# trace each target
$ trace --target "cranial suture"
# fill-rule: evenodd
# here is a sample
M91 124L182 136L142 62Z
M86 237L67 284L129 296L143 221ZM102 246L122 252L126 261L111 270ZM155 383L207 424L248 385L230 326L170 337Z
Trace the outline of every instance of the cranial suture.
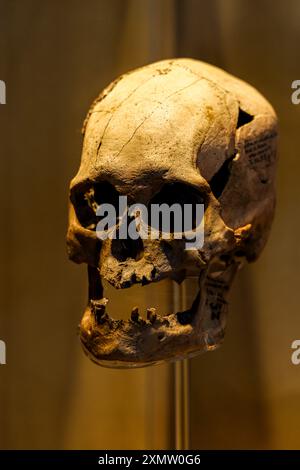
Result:
M274 212L275 198L274 180L276 156L277 119L272 107L253 87L217 68L193 59L177 59L158 62L135 70L118 78L102 92L90 108L83 130L84 138L81 165L70 187L70 213L67 241L70 260L88 265L89 287L89 300L80 327L80 338L85 351L96 363L114 367L133 367L191 356L216 347L222 342L226 322L228 293L235 274L243 262L257 259L267 240ZM96 211L100 204L111 203L117 208L119 195L127 196L129 202L150 205L153 201L176 203L185 197L190 201L202 201L205 207L204 244L199 250L186 250L184 239L125 240L113 239L99 240L96 233L97 218ZM145 319L141 318L137 307L133 305L127 320L115 320L109 314L109 299L104 298L102 280L107 281L117 289L128 288L135 284L156 283L167 278L179 283L195 274L199 279L199 291L190 309L184 312L157 312L150 305Z

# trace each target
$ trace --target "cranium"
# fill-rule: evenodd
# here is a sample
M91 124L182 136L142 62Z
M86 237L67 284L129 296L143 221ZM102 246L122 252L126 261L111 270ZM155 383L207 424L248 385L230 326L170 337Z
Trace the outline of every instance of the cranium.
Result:
M89 276L89 301L80 326L80 337L85 351L96 363L114 367L133 367L192 356L202 351L213 349L222 342L227 314L227 295L237 269L246 261L253 261L258 257L266 242L273 216L275 199L274 180L276 153L276 116L270 104L251 86L215 67L192 59L164 60L141 68L120 77L104 90L91 106L83 128L84 139L81 166L70 187L70 219L67 239L69 258L78 263L87 263ZM107 202L117 205L118 195L126 195L129 201L151 205L153 201L175 203L202 201L205 206L204 245L196 250L185 250L184 240L128 240L110 239L100 241L96 233L96 208ZM155 312L149 307L147 319L141 318L135 307L129 320L112 319L107 311L101 279L105 279L117 289L128 288L137 283L153 283L169 277L178 283L195 275L199 277L199 291L190 309L183 312Z

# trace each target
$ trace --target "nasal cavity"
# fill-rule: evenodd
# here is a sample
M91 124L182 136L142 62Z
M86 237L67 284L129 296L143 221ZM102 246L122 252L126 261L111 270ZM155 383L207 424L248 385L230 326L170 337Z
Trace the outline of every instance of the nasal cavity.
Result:
M128 238L126 239L113 239L111 248L112 254L118 261L123 262L129 259L133 259L133 260L137 261L143 257L144 252L143 243L141 237L135 240Z

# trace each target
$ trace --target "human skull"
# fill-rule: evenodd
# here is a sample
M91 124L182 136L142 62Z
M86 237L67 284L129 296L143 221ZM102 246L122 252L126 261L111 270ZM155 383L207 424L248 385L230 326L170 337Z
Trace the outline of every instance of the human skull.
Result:
M80 327L80 337L84 350L96 363L112 367L134 367L193 356L202 351L214 349L222 342L226 321L228 292L237 269L246 261L253 261L258 257L266 242L273 217L275 201L274 179L276 155L276 116L270 104L251 86L215 67L193 59L177 59L157 62L123 75L109 85L92 104L83 128L84 139L81 166L70 187L70 214L67 241L69 258L78 263L87 263L89 278L89 300ZM118 195L127 195L128 201L142 203L148 206L155 202L203 202L205 207L204 224L204 245L196 250L186 250L184 240L172 239L139 240L99 239L96 232L96 209L104 203L117 205ZM146 284L169 278L179 283L196 275L199 280L199 291L190 309L180 312L158 314L150 307L146 319L141 318L135 307L127 320L112 319L107 312L101 279L106 280L117 289L128 288L137 283Z

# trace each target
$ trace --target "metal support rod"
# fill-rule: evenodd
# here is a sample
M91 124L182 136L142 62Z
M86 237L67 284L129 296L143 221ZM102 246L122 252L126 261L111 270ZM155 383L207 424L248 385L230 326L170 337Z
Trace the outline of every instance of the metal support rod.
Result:
M175 421L175 450L188 450L190 445L190 368L189 359L176 361L174 365L174 383ZM189 295L193 290L193 283L198 281L192 278L188 281L188 285L181 284L180 286L175 285L173 292L173 302L175 311L185 310L188 306L188 299Z
M189 450L190 430L190 424L189 420L190 416L189 399L189 360L187 359L181 361L177 361L174 366L175 371L175 446L176 450Z

